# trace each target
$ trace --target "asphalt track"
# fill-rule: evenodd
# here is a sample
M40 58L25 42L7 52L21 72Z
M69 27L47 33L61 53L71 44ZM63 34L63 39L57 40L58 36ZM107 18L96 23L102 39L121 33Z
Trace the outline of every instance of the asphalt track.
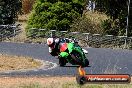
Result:
M52 57L48 52L48 47L44 44L34 44L16 43L4 42L0 42L0 53L3 54L14 55L23 56L27 56L44 61L46 61L50 62L50 70L47 66L47 70L46 68L42 68L33 70L23 71L14 71L0 72L0 76L36 76L34 75L41 76L41 75L48 76L54 76L69 75L73 75L73 76L77 74L77 68L75 67L60 67L55 65L58 64L58 59L57 61L56 57ZM89 51L89 54L86 55L90 62L90 67L85 68L87 74L102 74L106 73L127 74L132 74L132 52L131 50L127 50L117 49L117 50L101 48L84 48ZM69 63L68 65L70 65Z

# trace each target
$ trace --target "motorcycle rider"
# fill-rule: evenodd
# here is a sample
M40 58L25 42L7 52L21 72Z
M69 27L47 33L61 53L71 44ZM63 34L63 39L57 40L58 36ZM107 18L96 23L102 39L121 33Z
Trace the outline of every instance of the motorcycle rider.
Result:
M66 65L67 61L66 59L71 58L69 56L67 57L63 57L60 55L61 51L61 47L60 49L61 45L61 44L66 43L70 43L74 44L74 47L77 47L82 50L82 54L83 56L81 57L86 58L84 53L81 47L77 44L74 43L76 42L71 42L69 39L65 38L48 38L47 40L47 44L49 47L49 53L53 56L58 56L60 66L62 66ZM77 60L75 56L71 57L75 60L75 58L78 62L78 58ZM69 53L69 51L65 51L68 53ZM87 62L86 62L87 64L89 63ZM73 61L72 63L74 63ZM80 62L79 61L79 63L80 63ZM85 63L85 62L84 61L84 63Z
M67 43L71 42L77 44L75 45L79 46L78 43L78 41L74 39L64 38L48 38L47 40L47 44L49 47L49 53L53 56L57 56L59 54L56 52L60 52L59 48L59 44L62 43ZM88 51L84 49L82 49L85 54L88 54Z
M58 56L58 55L60 52L60 46L59 48L61 42L62 43L69 43L69 40L65 38L48 38L47 40L47 44L49 47L49 53L53 56Z

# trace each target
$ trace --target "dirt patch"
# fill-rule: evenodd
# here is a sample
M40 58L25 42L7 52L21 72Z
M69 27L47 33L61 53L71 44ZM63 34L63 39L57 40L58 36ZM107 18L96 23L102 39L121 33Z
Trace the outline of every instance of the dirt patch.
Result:
M0 54L0 71L15 70L30 69L37 68L41 66L43 64L41 62L33 59L29 57L15 56L8 55L4 55Z

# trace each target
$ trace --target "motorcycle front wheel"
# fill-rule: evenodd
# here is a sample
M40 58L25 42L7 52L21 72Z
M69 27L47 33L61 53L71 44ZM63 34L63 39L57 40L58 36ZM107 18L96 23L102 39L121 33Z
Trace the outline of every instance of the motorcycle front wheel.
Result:
M72 60L73 59L76 64L80 64L82 61L81 62L79 54L74 52L74 54L72 51L71 56Z
M75 51L74 50L71 54L72 59L74 59L74 60L77 65L81 65L83 67L87 67L89 64L89 62L87 58L83 59L80 54L79 52Z

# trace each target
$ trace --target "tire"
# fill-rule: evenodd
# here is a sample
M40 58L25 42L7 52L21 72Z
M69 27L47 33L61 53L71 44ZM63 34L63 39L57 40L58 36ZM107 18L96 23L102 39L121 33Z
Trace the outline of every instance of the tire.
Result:
M67 61L66 62L65 58L59 58L59 65L62 67L66 65Z
M76 51L73 52L75 53L71 53L71 56L74 60L77 65L79 64L80 65L83 67L85 67L89 66L89 61L86 57L85 60L82 60L80 56L79 57L80 54Z

